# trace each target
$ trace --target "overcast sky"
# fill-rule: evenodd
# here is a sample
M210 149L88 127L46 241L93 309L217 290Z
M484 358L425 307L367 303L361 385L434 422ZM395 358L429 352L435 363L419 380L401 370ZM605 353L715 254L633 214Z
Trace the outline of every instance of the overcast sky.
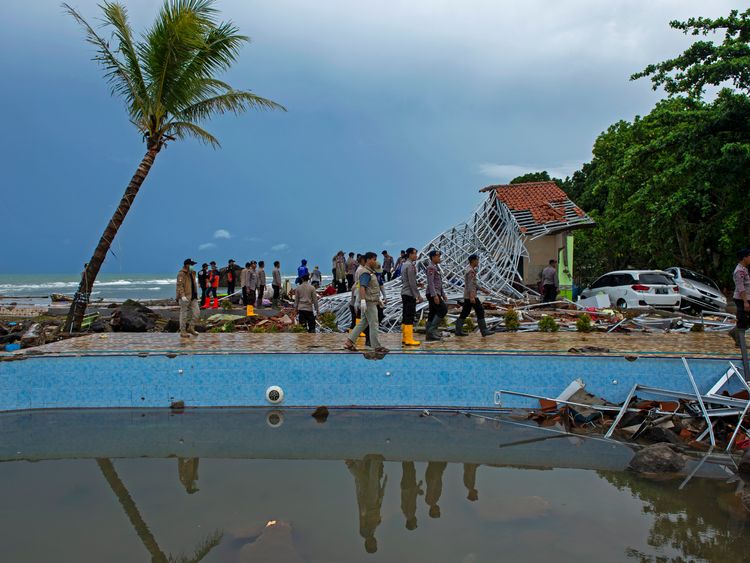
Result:
M463 220L480 201L479 189L525 172L545 169L563 177L590 159L594 138L613 122L648 112L662 93L652 91L648 81L629 82L630 73L683 51L693 39L667 27L671 19L723 15L740 3L720 0L529 0L401 1L315 0L221 0L218 9L252 39L227 79L235 88L250 89L285 105L289 111L221 117L206 126L223 144L217 151L191 141L176 143L161 152L115 242L104 272L170 272L189 256L199 260L281 259L289 272L302 257L328 271L331 257L338 249L360 251L420 247L444 229ZM119 99L112 98L79 28L63 13L57 0L5 1L0 9L0 105L6 134L1 139L3 239L0 272L76 272L88 258L145 150ZM162 2L155 0L126 1L135 29L148 25ZM70 0L86 18L97 18L96 0Z

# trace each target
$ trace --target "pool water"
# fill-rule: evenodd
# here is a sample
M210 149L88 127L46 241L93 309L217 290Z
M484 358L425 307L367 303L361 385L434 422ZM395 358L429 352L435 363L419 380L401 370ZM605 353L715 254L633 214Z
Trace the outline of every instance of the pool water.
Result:
M307 411L263 412L253 411L164 414L67 412L6 415L0 417L2 501L0 505L0 545L2 561L77 562L98 561L311 562L400 561L416 562L555 561L744 561L750 551L750 514L744 506L740 480L728 484L728 475L708 467L704 477L694 477L679 491L683 477L652 480L621 470L627 448L501 421L439 413L422 416L418 413L333 411L324 423L316 422ZM115 435L112 416L130 431Z

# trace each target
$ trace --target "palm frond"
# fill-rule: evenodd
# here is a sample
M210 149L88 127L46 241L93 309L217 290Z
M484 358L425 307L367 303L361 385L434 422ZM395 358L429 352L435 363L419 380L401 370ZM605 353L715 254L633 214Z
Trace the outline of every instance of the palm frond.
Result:
M204 99L176 112L176 118L187 121L203 121L214 115L231 112L237 115L251 109L273 110L278 109L286 111L284 107L277 103L247 91L230 90L228 92Z
M123 63L128 72L133 87L137 90L138 96L145 106L132 109L131 114L148 113L148 94L136 48L128 18L127 9L121 4L107 0L100 6L104 14L103 25L113 27L113 34L119 44L118 51L122 54L124 59Z
M194 138L205 144L212 146L214 148L218 148L221 146L217 138L199 126L194 123L183 121L176 121L168 124L162 133L166 137L172 136L179 139L184 139L189 137Z
M94 60L104 68L105 77L110 85L112 93L125 99L128 104L130 113L134 117L139 117L134 113L134 108L144 108L146 104L123 62L119 60L108 44L80 14L67 3L62 3L63 8L84 30L87 42L93 45L96 49Z
M186 64L173 84L169 95L164 101L165 105L171 109L178 103L182 103L186 100L196 101L206 97L206 93L200 91L201 81L229 69L236 60L242 46L249 38L238 33L238 29L230 23L223 23L208 29L202 45L195 52L191 60Z
M145 34L145 41L139 45L139 54L144 63L146 73L150 83L150 96L155 105L154 112L157 119L161 119L169 110L165 101L171 94L173 86L184 69L193 58L195 52L201 49L204 43L204 39L209 30L216 25L214 18L216 11L213 7L214 0L173 0L165 2L154 24Z

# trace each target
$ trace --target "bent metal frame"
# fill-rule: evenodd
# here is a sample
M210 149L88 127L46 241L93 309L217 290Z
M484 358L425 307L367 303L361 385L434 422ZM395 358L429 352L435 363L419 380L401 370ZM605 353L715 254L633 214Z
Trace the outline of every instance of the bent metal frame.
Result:
M427 243L420 251L417 266L418 283L423 289L426 284L427 253L435 248L441 251L444 288L449 301L462 298L464 273L469 254L477 254L480 259L480 270L478 276L482 288L487 291L487 297L495 302L508 303L510 299L528 301L530 293L524 286L518 269L522 259L529 256L525 241L593 222L587 215L568 212L568 208L576 208L570 200L549 205L558 205L563 213L563 218L549 223L532 225L523 219L525 214L513 213L497 196L494 185L481 190L489 194L467 220L445 231ZM384 319L379 325L384 332L399 331L401 322L401 281L400 277L385 283L386 302ZM349 307L351 292L321 298L320 312L333 311L336 315L338 329L345 330L350 326L351 318ZM417 308L418 313L428 306L425 300Z

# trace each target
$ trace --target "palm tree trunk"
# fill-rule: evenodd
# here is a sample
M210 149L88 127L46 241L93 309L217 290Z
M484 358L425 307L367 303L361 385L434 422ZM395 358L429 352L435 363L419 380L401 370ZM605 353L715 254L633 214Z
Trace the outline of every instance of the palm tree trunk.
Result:
M104 458L100 458L96 460L102 473L118 499L141 541L151 555L153 563L167 563L168 559L160 548L152 533L143 519L136 505L124 484L117 473L111 460Z
M128 212L141 186L149 172L160 149L159 144L149 148L132 178L117 208L104 231L96 248L89 262L85 265L80 284L70 308L63 328L64 332L79 332L90 296L93 285L112 243Z

